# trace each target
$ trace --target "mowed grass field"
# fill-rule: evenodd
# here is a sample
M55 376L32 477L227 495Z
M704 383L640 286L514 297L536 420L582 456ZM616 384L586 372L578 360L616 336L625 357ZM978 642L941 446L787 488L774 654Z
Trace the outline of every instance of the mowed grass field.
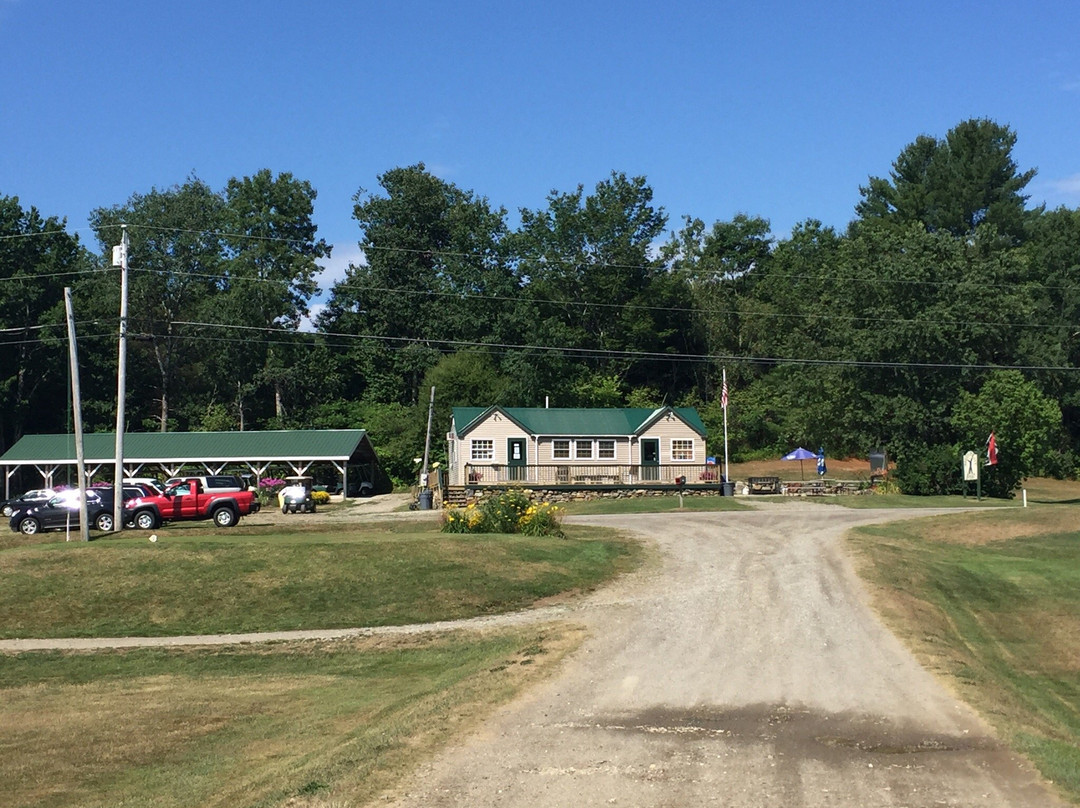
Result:
M279 806L325 808L372 803L419 761L554 667L582 638L574 626L552 624L522 629L326 642L269 643L255 646L0 654L0 792L4 806ZM0 536L0 630L7 636L155 635L394 624L498 612L594 587L641 562L641 548L607 531L569 525L569 540L440 534L435 523L388 522L333 529L296 522L284 528L240 527L219 536L202 526L161 531L153 545L142 535L66 545L61 536ZM1029 481L1029 508L998 508L911 521L857 532L850 543L880 612L927 666L976 707L1072 799L1079 801L1080 619L1076 514L1080 485L1056 481ZM656 509L678 508L677 497L653 499ZM880 506L905 507L912 498L881 498ZM712 505L744 507L735 500L715 498Z
M875 607L924 664L995 726L1003 739L1030 758L1067 799L1080 804L1080 513L1074 503L1080 494L1078 484L1030 480L1029 508L991 509L861 528L849 536L859 570L869 585Z
M274 529L240 527L216 533L203 524L192 528L159 530L154 544L136 530L117 538L101 537L89 543L64 541L62 534L8 535L0 540L0 638L158 636L397 625L463 618L524 608L541 599L592 587L634 564L638 547L598 528L573 527L570 538L442 534L437 523L396 520L334 529L293 527Z
M574 626L548 624L541 627L343 641L75 652L0 653L0 803L7 808L94 806L341 806L367 803L454 734L474 724L529 683L546 674L581 638ZM639 563L640 547L606 530L571 526L566 539L443 535L432 522L396 521L335 529L240 528L218 535L204 528L158 530L156 544L145 536L97 539L88 545L10 534L0 550L0 630L4 637L128 636L390 625L495 613L592 588Z

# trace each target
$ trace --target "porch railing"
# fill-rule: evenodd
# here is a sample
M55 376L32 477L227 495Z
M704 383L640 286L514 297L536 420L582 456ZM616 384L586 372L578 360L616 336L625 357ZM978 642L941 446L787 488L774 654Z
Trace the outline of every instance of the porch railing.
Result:
M614 464L553 464L510 466L502 464L469 464L464 465L464 484L470 486L497 485L515 485L534 486L557 485L580 486L611 485L625 486L665 484L674 486L682 483L688 485L718 484L722 481L720 467L715 465L695 464L628 465Z

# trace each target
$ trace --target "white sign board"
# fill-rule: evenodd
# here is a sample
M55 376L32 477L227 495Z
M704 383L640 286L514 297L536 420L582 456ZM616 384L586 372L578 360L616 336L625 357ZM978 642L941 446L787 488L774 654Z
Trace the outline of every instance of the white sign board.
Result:
M966 481L977 481L979 477L979 455L973 451L968 451L963 456L963 479Z

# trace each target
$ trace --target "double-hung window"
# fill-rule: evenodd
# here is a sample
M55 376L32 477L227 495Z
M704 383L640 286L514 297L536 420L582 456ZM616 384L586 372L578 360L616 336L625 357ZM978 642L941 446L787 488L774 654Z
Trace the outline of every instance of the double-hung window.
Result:
M597 441L597 455L598 459L607 460L614 460L616 457L616 442L612 439L601 439Z
M571 443L569 439L556 439L552 441L552 455L553 459L570 459L571 455L570 444Z
M575 440L575 459L592 459L594 455L593 452L593 444L592 440L579 440Z

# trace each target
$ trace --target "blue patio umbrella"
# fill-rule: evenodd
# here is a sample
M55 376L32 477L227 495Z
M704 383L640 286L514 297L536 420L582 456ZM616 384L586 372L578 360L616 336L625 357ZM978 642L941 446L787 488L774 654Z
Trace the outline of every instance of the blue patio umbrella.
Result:
M825 459L825 455L823 447L819 447L817 455L817 474L822 477L826 474L827 470Z
M814 459L818 457L812 452L801 447L799 447L781 458L783 461L791 461L798 460L800 463L800 474L802 479L804 479L802 461L808 459Z

